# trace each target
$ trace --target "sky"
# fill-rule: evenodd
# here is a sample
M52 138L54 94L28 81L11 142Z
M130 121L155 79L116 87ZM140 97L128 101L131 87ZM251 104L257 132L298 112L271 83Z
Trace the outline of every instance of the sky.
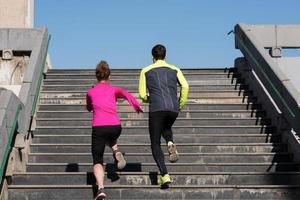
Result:
M163 44L167 49L167 62L182 68L193 67L203 68L216 67L232 67L235 58L241 56L240 51L234 48L234 36L226 34L238 23L257 24L300 24L300 0L294 0L174 0L54 0L35 0L35 27L47 27L51 38L49 49L52 65L56 68L94 68L100 60L106 60L112 68L140 68L152 63L151 50L155 44Z

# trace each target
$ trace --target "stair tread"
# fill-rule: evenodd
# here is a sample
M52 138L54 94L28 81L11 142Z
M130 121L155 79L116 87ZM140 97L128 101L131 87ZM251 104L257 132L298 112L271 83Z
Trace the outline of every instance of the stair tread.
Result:
M123 121L135 121L142 126L123 126L124 134L120 138L120 147L126 147L129 153L124 153L132 162L127 163L126 170L114 172L122 178L115 182L111 182L105 185L109 197L131 198L132 189L136 189L138 195L143 194L151 198L162 197L173 197L171 192L176 192L183 198L191 197L197 199L200 192L206 193L199 196L230 197L238 191L244 195L254 197L260 195L267 198L276 196L285 197L289 195L285 191L293 191L297 196L300 185L298 180L300 163L292 160L292 153L287 152L287 145L282 143L274 126L260 125L261 122L269 122L262 107L245 84L236 77L237 73L232 73L232 69L223 68L211 69L206 69L189 69L183 72L189 79L191 97L177 119L182 126L173 126L175 136L181 138L182 143L175 143L184 153L179 153L183 157L182 162L172 163L166 161L166 166L169 170L169 174L175 178L175 183L170 185L170 191L162 196L158 185L152 185L150 174L157 176L157 166L152 157L149 138L144 138L148 133L148 127L144 122L148 120L148 104L140 103L147 110L141 117L136 115L127 102L117 102L122 114L119 118ZM36 198L45 197L49 191L49 198L57 198L59 194L61 199L72 193L89 196L93 196L92 190L94 182L90 149L91 126L85 121L91 121L91 115L85 109L85 97L86 89L92 86L96 79L94 75L94 69L49 69L43 82L37 116L33 140L31 144L32 151L29 155L29 161L26 165L28 172L16 172L12 178L12 184L8 186L10 193L18 197L25 195ZM130 88L135 93L140 69L136 69L131 73L126 69L112 69L112 84ZM108 158L104 164L106 177L115 170L111 151L107 151L103 154ZM204 162L196 161L202 156ZM139 183L135 184L135 179L141 179ZM67 90L71 86L75 91ZM235 120L235 123L227 123L231 120ZM165 152L166 143L162 143ZM220 120L216 124L214 120Z
M217 90L210 90L206 89L200 90L200 89L198 90L194 90L194 92L208 92L217 93L215 92L220 93L231 92L238 93L245 92L249 93L252 91L241 89L237 89L225 90L221 90L215 91ZM60 90L56 91L41 91L42 93L51 92L49 93L55 92L53 93L58 92L66 92L63 90ZM80 90L76 91L67 91L72 93L75 92L73 93L82 92L87 92L83 90ZM58 88L61 85L57 85Z
M218 106L227 105L253 105L254 103L254 105L257 103L248 102L245 102L241 103L221 103L223 104L217 103L215 104L211 103L207 103L204 105L214 105L212 106L220 105ZM53 105L57 106L58 105L65 106L67 105L55 103L40 103L37 105L46 105L53 106ZM192 105L201 105L204 103L191 102L187 102L185 105L185 106ZM118 103L117 106L131 106L127 103ZM66 104L68 105L77 106L81 106L84 104ZM145 104L143 103L140 105L145 106L149 104Z
M286 144L280 143L176 143L176 146L273 146L284 145ZM88 143L32 143L31 146L89 146L92 144ZM149 146L152 144L148 143L139 143L135 144L125 143L118 143L118 146ZM162 146L166 146L166 144L162 144Z
M77 79L66 79L68 78L62 79L48 79L48 78L44 80L45 82L58 81L64 81L69 80L67 81L77 80L75 81L82 80L89 80L96 81L96 78L92 78L84 79L83 78ZM202 80L232 80L228 78L206 78L204 79L199 79ZM134 79L110 79L110 81L119 80L139 80L138 77ZM198 82L195 80L191 80L188 82ZM235 77L234 79L236 79Z
M261 110L253 109L255 110L182 110L179 112L208 112L219 113L234 112L232 113L241 112L251 113L254 112L265 112ZM50 111L52 110L46 111L42 110L38 110L37 113L55 113L59 112L74 113L72 112L79 113L89 113L88 111L80 110L76 110L72 111L66 110ZM126 113L137 113L134 111L126 111ZM143 113L149 113L147 112L149 111L145 112Z
M300 165L300 163L290 162L261 162L259 163L166 163L166 166L192 166L190 165L196 166L209 165L216 166L220 165L237 166L246 166L250 165L254 166L265 165ZM53 165L68 165L71 163L27 163L27 165L38 165L42 166ZM156 166L156 163L140 163L138 164L152 166ZM82 165L92 165L92 163L77 163L75 164ZM136 164L134 163L128 163L127 165ZM104 163L104 167L106 164L108 163Z
M231 125L225 126L227 125L207 126L199 126L195 125L185 126L181 126L177 125L179 126L174 126L171 128L195 128L202 127L225 128L240 128L238 127L247 128L253 128L262 127L266 127L266 125ZM89 126L36 126L37 129L44 128L65 128L67 129L82 128L86 129L85 128L91 129L92 128L89 124ZM128 128L128 129L141 128L148 128L148 126L122 126L123 129Z
M252 156L269 155L292 155L292 153L284 152L273 152L269 153L180 153L180 155L185 156L193 156L197 155L208 156L243 156L248 155ZM86 155L90 156L92 154L90 153L29 153L30 156L41 155L48 155L59 156L72 155L76 156L77 155L79 156ZM148 156L152 156L152 154L150 153L125 153L126 156L143 156L141 155ZM104 153L104 155L111 155L111 153ZM169 154L165 153L163 154L167 155Z
M207 137L218 136L225 137L235 137L239 136L240 137L265 137L271 135L269 134L262 133L256 134L219 134L196 134L198 133L194 134L185 133L184 135L187 136ZM35 137L90 137L90 134L74 134L70 135L66 134L35 134ZM145 134L125 134L127 135L122 135L128 137L145 136ZM178 134L173 134L176 135Z
M51 76L55 76L59 75L63 76L67 75L72 76L95 76L95 72L85 73L86 74L80 73L82 74L78 73L75 74L74 72L73 74L69 73L68 74L62 73L55 73L51 72L53 73L47 73L48 77L49 75ZM227 75L227 73L217 72L208 73L198 72L185 72L184 75L209 75L214 74ZM126 75L133 75L132 73L119 73L121 72L117 73L116 72L112 74L115 76ZM134 74L135 76L140 74L138 73L136 74ZM140 71L141 71L141 69L137 69Z
M170 171L169 174L172 175L300 175L300 171L284 172L174 172ZM38 175L36 176L43 175L71 175L69 176L76 175L85 175L93 173L92 171L90 172L26 172L24 173L20 172L14 173L14 175L19 176ZM153 172L151 172L115 172L116 174L121 175L150 175L148 174ZM105 174L109 174L106 171Z
M188 189L195 188L254 188L252 189L259 188L300 188L300 185L170 185L170 188L184 188ZM74 188L91 188L94 186L90 185L10 185L7 187L12 188L25 188L23 189L30 188L43 188L47 189L58 188L67 188L65 189ZM105 185L105 188L156 188L159 186L155 185Z
M44 85L42 86L51 87L69 87L67 86L74 87L87 87L95 85L93 84L76 84L78 85L74 84L58 84L56 85ZM208 84L204 86L230 86L241 85L248 86L245 84L237 83L239 84L221 84L223 85L217 84ZM137 87L137 85L135 84L123 84L126 86L133 86ZM200 86L196 84L194 85L192 84L192 86L193 86ZM47 80L46 78L45 80ZM228 80L227 78L226 80Z
M38 118L35 120L40 121L57 121L55 120L64 121L89 121L92 119L90 118L56 118L50 117L48 118ZM175 119L177 120L232 120L234 119L226 117L222 118L214 118L216 117L208 118L196 118L198 117L192 118L180 118L182 117ZM142 121L146 121L149 119L147 118L138 118L134 117L130 118L126 117L128 118L120 118L120 120L131 120ZM243 118L239 118L233 120L253 120L261 119L261 117L245 117Z

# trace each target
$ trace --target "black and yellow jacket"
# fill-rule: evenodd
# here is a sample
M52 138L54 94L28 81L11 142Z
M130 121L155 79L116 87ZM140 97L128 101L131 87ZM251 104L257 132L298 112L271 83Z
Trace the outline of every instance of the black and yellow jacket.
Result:
M183 74L180 69L173 65L168 64L163 60L157 60L156 62L142 69L140 74L139 85L139 97L145 102L149 102L149 112L162 111L170 111L177 112L182 109L186 101L188 96L189 86ZM177 93L177 82L181 87L180 96L178 100ZM149 93L149 97L147 94L147 88Z

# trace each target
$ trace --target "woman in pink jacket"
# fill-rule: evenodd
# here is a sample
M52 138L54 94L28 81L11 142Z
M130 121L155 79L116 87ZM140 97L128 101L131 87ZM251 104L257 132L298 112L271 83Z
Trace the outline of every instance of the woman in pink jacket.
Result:
M86 99L87 105L87 110L93 112L92 127L92 143L93 169L95 177L97 182L98 188L97 194L95 198L96 200L103 199L106 197L103 184L104 180L103 157L104 152L106 143L112 148L114 157L116 161L118 169L122 169L125 167L126 163L122 153L119 150L117 144L117 140L120 135L122 130L120 120L117 114L116 106L116 102L118 98L126 99L136 112L143 112L138 101L127 91L119 87L113 86L109 84L110 72L109 66L106 61L101 61L96 68L96 77L98 81L97 85L87 91Z

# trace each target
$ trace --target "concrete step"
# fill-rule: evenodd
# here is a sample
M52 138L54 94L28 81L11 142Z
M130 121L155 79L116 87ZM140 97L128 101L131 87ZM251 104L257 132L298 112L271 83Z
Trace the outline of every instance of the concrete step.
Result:
M192 84L194 85L189 85L189 89L190 91L199 90L246 90L248 89L248 85L238 84L216 85L210 85ZM93 84L89 84L85 85L81 84L73 85L72 84L68 85L52 85L46 84L42 86L42 90L45 91L55 91L59 90L68 91L85 91L95 85ZM122 85L118 85L121 87L129 91L135 92L133 91L138 91L138 85L134 84L130 85L128 84L124 84ZM178 90L180 89L179 87Z
M300 185L300 176L299 172L277 172L273 173L263 172L230 172L232 173L224 172L174 172L169 174L173 181L172 185L217 185L215 186L222 185ZM23 174L15 174L11 181L12 185L94 185L96 184L94 176L92 172L70 172L52 173L31 172ZM157 181L159 176L156 172L117 172L113 173L105 173L105 185L157 185Z
M184 75L187 80L195 80L211 78L219 78L217 79L224 78L236 78L240 76L239 74L227 73L216 73L218 72L213 73L193 72L194 73L190 73L184 74ZM47 73L45 76L46 79L72 79L96 79L96 78L95 74L91 74L75 73L71 74L71 73L66 74L62 73ZM115 74L111 73L111 80L126 79L130 80L135 79L139 79L139 74L133 74L128 73L126 74L118 73L120 74Z
M238 118L233 120L232 118L188 118L190 119L184 118L177 118L173 126L233 126L257 125L269 125L271 120L259 118ZM90 126L92 122L90 118L79 118L75 119L69 118L38 118L36 122L37 126L75 126L73 127L80 126ZM132 126L148 126L148 119L146 118L140 119L142 118L121 118L121 124L123 127Z
M180 134L184 135L189 134L201 134L205 135L210 134L237 134L241 135L250 134L263 134L261 133L275 134L275 128L266 126L255 125L249 126L250 125L240 126L242 125L236 126L219 126L215 125L213 126L173 126L172 130L174 134ZM92 131L91 125L87 126L37 126L36 129L35 135L42 134L73 134L86 135L90 135ZM147 135L149 134L148 130L148 126L122 126L122 135L126 135L130 134L135 135Z
M202 89L197 86L198 87L195 87L189 88L189 95L191 94L192 96L196 94L193 93L198 93L202 95L204 97L232 97L243 96L241 97L247 96L251 96L252 92L248 90L238 90L234 89L222 90L218 88L216 89ZM91 88L92 87L81 89L80 88L74 86L70 87L61 86L43 86L41 92L43 98L49 97L51 98L53 94L55 94L60 95L57 97L72 97L70 93L74 93L74 97L81 97L79 96L86 97L82 94L86 94L87 90ZM130 89L126 91L128 91L135 96L138 96L138 90L136 89ZM180 88L177 89L177 94L180 95ZM128 88L122 87L126 90ZM60 96L64 94L66 95L64 96Z
M197 103L202 104L220 104L225 103L223 104L234 103L256 102L256 98L252 97L242 97L238 96L234 97L199 97L199 94L190 94L187 103L191 103L196 101ZM68 105L70 104L85 105L86 99L82 97L62 97L61 98L61 94L50 94L51 97L44 97L40 98L39 102L42 104L61 104ZM128 101L121 99L118 100L119 103L123 102L125 102L124 103ZM140 99L136 99L141 103L142 102ZM53 97L55 96L60 96L58 97ZM66 95L67 94L62 94L62 95Z
M251 98L252 93L251 91L239 90L191 90L189 93L189 98L203 97L202 98L208 97L212 98L213 97L218 97L222 98L229 97L238 97ZM82 90L71 91L65 90L60 89L62 88L56 88L59 90L53 91L41 91L40 96L40 98L52 98L54 97L61 98L80 97L85 98L86 96L86 91ZM138 94L139 95L137 91L132 91L132 95L138 98ZM180 95L179 92L178 95Z
M213 144L201 143L176 143L177 148L178 152L183 153L187 153L191 152L198 153L262 153L281 152L285 152L287 149L286 145L279 143L272 143L274 144L266 143L227 143ZM87 143L83 144L77 143L72 144L68 143L59 144L47 143L32 143L30 147L30 152L33 153L91 153L91 144ZM151 153L150 143L142 144L132 144L118 144L119 149L123 152L132 153L132 152L141 153ZM162 150L167 153L166 144L162 143ZM110 153L111 149L108 147L106 147L105 153Z
M198 79L192 80L186 79L190 86L191 85L219 85L238 84L243 84L243 80L235 78L222 78L224 79L216 78L203 78L202 80L197 78ZM71 84L78 85L88 85L93 84L94 86L97 82L98 81L94 78L90 79L44 79L43 81L43 85L73 85ZM111 79L110 82L113 85L120 86L125 85L123 86L130 85L138 85L138 79Z
M211 67L207 68L203 67L191 68L185 67L180 70L185 74L192 73L232 73L236 72L236 68L226 67ZM78 69L72 69L68 68L60 69L48 69L47 74L54 74L58 73L63 74L95 74L95 67L93 66L91 67L86 67ZM141 71L141 68L126 68L111 67L111 73L130 74L135 74L139 75Z
M182 110L179 114L178 118L184 118L188 119L195 118L240 118L265 117L266 115L264 111L258 110L252 110L254 111L248 110L212 110L186 111ZM37 111L37 119L44 118L68 118L72 119L83 118L87 118L91 119L92 115L92 113L91 112L83 111ZM149 113L147 112L137 114L136 112L118 112L119 117L124 118L138 118L142 119L144 118L148 118Z
M274 153L180 153L180 157L177 163L238 163L277 162L292 162L292 154L283 152L284 153L278 152L280 153ZM84 163L88 163L93 161L91 153L29 153L29 162L32 163L77 163L75 162ZM148 163L155 162L151 153L125 153L125 158L127 163ZM104 153L104 162L114 163L114 159L111 153ZM168 163L168 155L169 154L165 153L165 162Z
M294 200L300 198L300 186L294 185L255 185L251 186L247 185L221 185L217 187L213 185L209 186L196 186L176 185L172 186L167 190L162 190L157 187L159 186L142 186L122 185L114 186L107 185L105 191L107 195L107 199L112 199L116 200L123 199L153 199L157 200L166 199L223 199L269 199ZM71 195L74 200L92 199L96 191L92 186L86 185L53 185L55 186L47 185L13 185L9 187L9 194L10 196L9 200L20 199L38 200L43 199L47 200L51 199L62 200L69 199Z
M183 134L174 134L174 141L185 143L261 143L276 142L276 143L280 142L280 136L271 135L267 134L190 134L187 133ZM91 134L81 135L76 135L70 131L68 135L62 133L60 134L54 134L46 133L45 135L37 134L34 136L33 141L35 143L60 143L58 144L67 143L78 143L82 144L87 143L91 143ZM138 144L143 143L149 143L150 139L148 135L142 134L126 134L122 133L122 134L118 140L118 142L123 144L128 143Z
M282 172L299 171L300 165L293 162L285 162L281 163L273 162L267 162L265 163L166 163L166 167L168 168L170 172ZM77 162L73 163L27 163L27 172L92 172L92 163L80 163ZM158 170L156 163L142 163L128 163L122 171L127 172L157 172ZM117 171L116 167L114 163L104 163L105 170L110 173L112 173Z
M252 110L261 109L261 105L260 104L250 103L232 103L222 104L218 103L214 104L214 103L210 104L188 103L184 106L184 107L182 111L186 111L213 110ZM43 104L41 103L38 105L39 111L86 111L86 105L78 104ZM134 110L133 109L129 104L125 103L118 103L117 108L118 112L131 112ZM145 112L149 111L148 110L148 105L146 104L142 104L142 107Z

